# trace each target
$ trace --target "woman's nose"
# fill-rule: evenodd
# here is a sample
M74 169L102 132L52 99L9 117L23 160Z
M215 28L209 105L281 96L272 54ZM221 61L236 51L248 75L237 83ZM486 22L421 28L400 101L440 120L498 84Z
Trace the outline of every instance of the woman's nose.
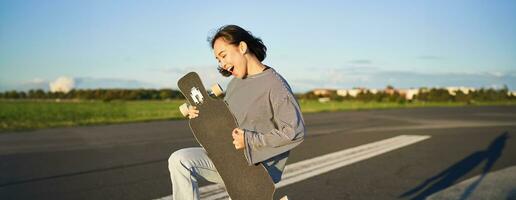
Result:
M223 62L219 62L219 66L224 69L227 70L227 64Z

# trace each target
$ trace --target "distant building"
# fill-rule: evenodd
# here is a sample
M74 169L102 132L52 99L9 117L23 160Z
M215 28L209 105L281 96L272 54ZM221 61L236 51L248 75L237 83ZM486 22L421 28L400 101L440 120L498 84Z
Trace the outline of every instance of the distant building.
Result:
M394 95L395 92L398 92L394 89L396 88L390 87L386 87L388 88L385 88L384 92L389 95Z
M334 92L336 91L333 89L324 89L318 88L320 89L315 89L312 91L314 94L314 95L322 97L329 97L333 91Z
M406 99L411 100L417 95L419 94L419 89L408 89L407 93L406 94Z
M412 89L393 89L401 95L399 96L401 96L408 100L412 100L413 99L415 95L419 94L419 89L415 89L411 88Z
M348 96L356 97L359 93L369 91L365 88L356 88L352 89L340 89L336 91L337 95L342 96ZM374 91L377 92L377 90Z
M475 91L475 88L469 87L465 87L459 86L461 87L448 87L444 88L447 89L450 95L455 96L458 91L460 91L465 94L469 94L469 92L471 92Z
M419 91L422 92L429 92L430 90L430 89L426 87L419 88Z
M402 89L396 88L389 86L384 89L370 89L364 88L342 89L336 89L338 90L330 89L315 89L311 92L320 97L325 99L320 99L321 103L330 100L325 97L330 97L332 92L336 92L337 96L346 96L357 97L359 93L364 93L369 92L373 94L376 94L380 92L384 92L386 94L391 95L398 94L408 100L413 100L415 96L422 92L427 92L431 89L424 87L420 88L416 88ZM476 90L476 88L459 86L460 87L448 87L444 88L452 95L456 95L458 91L460 91L465 94L468 94ZM509 91L508 95L516 96L516 91Z

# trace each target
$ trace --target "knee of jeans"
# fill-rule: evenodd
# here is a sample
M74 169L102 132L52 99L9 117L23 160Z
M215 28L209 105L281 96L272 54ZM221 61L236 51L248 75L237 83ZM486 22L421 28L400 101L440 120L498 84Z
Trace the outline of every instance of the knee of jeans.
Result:
M182 167L184 162L185 157L183 148L172 153L168 160L168 163L169 169L177 168L178 167Z

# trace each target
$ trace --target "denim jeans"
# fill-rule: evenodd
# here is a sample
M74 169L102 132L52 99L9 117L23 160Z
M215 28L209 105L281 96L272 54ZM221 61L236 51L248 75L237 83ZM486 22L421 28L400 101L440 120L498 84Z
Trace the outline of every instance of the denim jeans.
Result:
M172 194L174 200L196 200L200 199L198 183L198 180L202 178L210 182L217 183L222 185L223 182L214 165L204 149L200 147L194 147L190 148L186 148L176 151L169 157L168 166L170 172L172 184L173 196Z

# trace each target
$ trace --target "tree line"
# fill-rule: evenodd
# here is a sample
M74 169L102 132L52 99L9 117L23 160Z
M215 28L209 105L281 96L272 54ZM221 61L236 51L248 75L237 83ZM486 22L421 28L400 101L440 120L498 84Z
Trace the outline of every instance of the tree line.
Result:
M368 90L362 91L355 96L348 95L344 96L338 95L336 91L331 91L329 95L315 95L312 91L302 94L297 95L298 99L310 99L315 100L322 97L326 97L334 101L355 100L369 102L373 101L380 102L401 102L399 103L416 101L429 102L463 102L470 103L475 101L479 102L494 101L505 101L516 100L516 96L509 94L507 87L501 89L483 88L473 91L468 92L467 94L459 90L453 95L447 89L441 88L433 88L429 89L425 88L419 89L419 92L411 99L407 99L406 96L397 91L391 92L381 91L374 93Z
M45 91L41 89L36 90L22 91L11 90L13 91L0 92L0 98L7 99L68 99L91 100L101 100L105 101L118 100L155 100L178 99L184 99L184 98L180 91L171 89L98 89L74 89L66 93L62 92L55 92Z
M458 89L453 96L447 89L435 88L428 89L424 88L420 89L418 94L414 96L412 100L407 100L405 96L396 91L390 93L383 91L373 93L369 90L365 90L359 93L355 96L348 95L344 96L337 95L336 91L333 91L328 95L323 96L319 95L315 95L312 91L295 95L299 99L316 100L322 97L327 97L334 101L355 100L369 102L369 101L384 102L401 102L414 101L437 102L461 102L484 101L499 101L516 100L516 96L509 94L507 87L500 89L479 89L466 94ZM185 99L180 91L172 89L73 89L67 93L61 92L55 92L45 91L41 89L36 90L22 91L11 90L11 91L0 92L0 99L67 99L90 100L101 100L105 101L118 100L156 100L179 99Z

